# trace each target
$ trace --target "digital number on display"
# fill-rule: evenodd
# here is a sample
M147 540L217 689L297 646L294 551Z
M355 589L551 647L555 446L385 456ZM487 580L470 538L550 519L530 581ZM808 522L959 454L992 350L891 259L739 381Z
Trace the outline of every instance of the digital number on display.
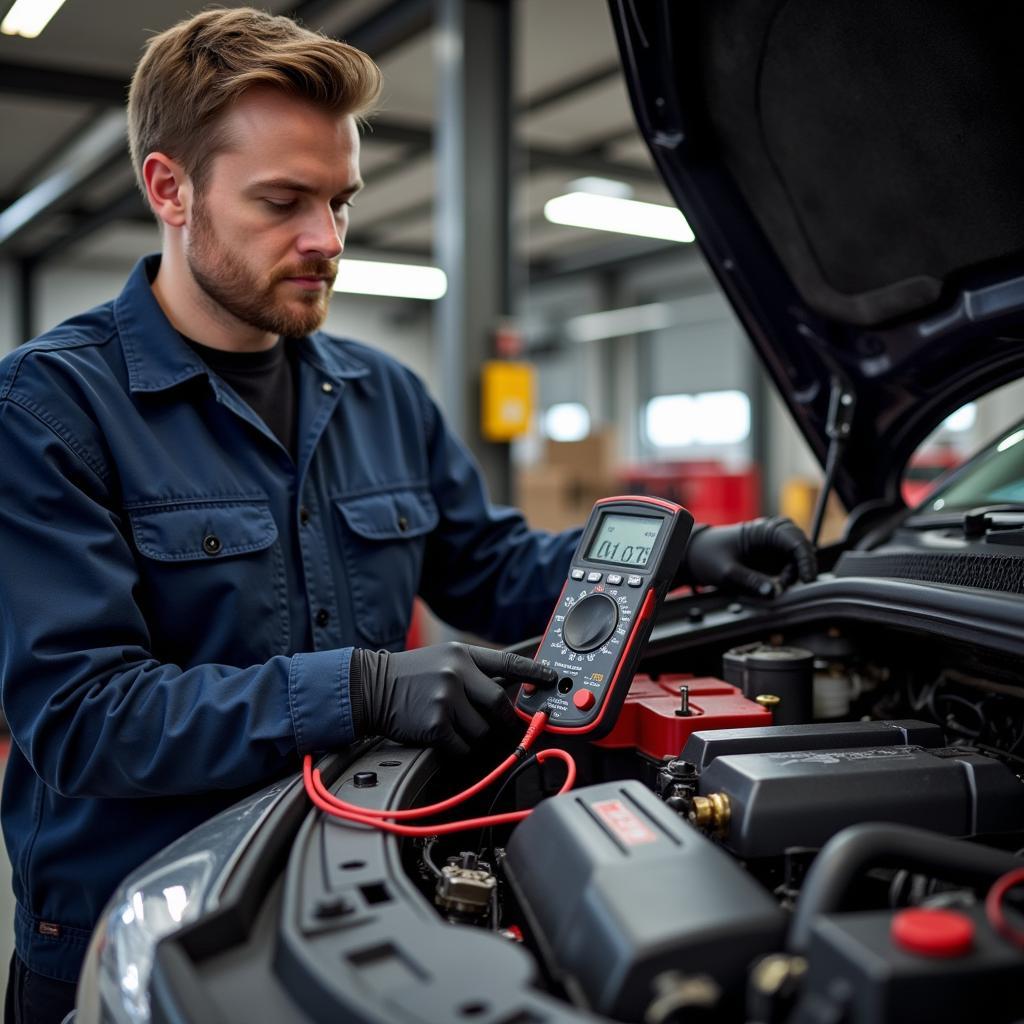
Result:
M647 564L663 521L659 519L633 516L607 515L603 519L585 556L589 559L639 567Z

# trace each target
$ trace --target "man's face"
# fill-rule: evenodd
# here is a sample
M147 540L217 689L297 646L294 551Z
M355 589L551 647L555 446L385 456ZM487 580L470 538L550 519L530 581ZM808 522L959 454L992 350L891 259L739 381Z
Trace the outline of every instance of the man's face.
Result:
M311 104L261 87L243 95L226 116L224 126L230 145L214 156L205 185L194 197L189 228L185 238L185 255L191 273L207 298L239 321L277 335L298 336L318 329L325 319L348 224L351 199L360 188L358 135L353 117L340 117Z

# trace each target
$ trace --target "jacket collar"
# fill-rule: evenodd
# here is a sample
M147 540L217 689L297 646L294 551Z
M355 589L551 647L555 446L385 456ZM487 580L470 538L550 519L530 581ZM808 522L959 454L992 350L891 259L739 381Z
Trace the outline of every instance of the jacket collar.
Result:
M171 388L191 378L210 373L207 365L184 341L165 316L150 287L159 267L160 254L152 254L138 260L114 305L114 314L125 357L129 386L131 392L156 392ZM297 340L304 358L327 376L337 381L367 376L370 371L366 364L330 340L322 331Z

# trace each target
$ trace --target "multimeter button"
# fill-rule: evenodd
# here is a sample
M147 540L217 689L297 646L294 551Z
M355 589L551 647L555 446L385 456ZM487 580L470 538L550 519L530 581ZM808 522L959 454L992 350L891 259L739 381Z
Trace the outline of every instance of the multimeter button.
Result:
M595 699L594 695L590 690L584 689L580 689L575 692L573 696L573 703L578 710L582 711L586 711L595 705Z
M636 575L630 575L627 580L628 586L633 587L638 587L642 586L643 580L642 576Z
M574 580L583 580L585 576L584 570L580 569L572 569L571 572L571 578Z
M616 586L621 585L623 581L622 575L616 574L609 574L607 578L607 582L609 585Z
M603 575L601 572L593 571L587 575L587 581L591 583L596 583L601 581Z
M567 615L562 630L562 639L571 650L583 652L590 651L601 646L613 633L618 621L618 606L613 599L602 593L594 593L580 600Z

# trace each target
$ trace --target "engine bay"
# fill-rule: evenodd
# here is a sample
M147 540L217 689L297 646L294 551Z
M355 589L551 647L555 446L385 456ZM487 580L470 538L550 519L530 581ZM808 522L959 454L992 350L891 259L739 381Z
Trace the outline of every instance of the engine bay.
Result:
M613 1020L655 1022L699 1020L896 1021L927 1013L932 1020L961 1020L973 1007L972 989L981 982L995 1005L990 1020L1016 1020L1024 1009L1022 935L997 928L982 899L996 879L1024 865L1024 699L1017 659L918 630L885 629L848 616L777 630L725 649L715 643L655 662L675 670L638 673L611 735L571 748L581 772L574 792L550 799L559 772L533 771L528 761L489 808L538 807L509 837L488 835L470 850L454 838L425 842L406 865L445 920L482 927L526 946L542 966L549 986L571 1004ZM693 599L684 619L703 623L708 613ZM846 870L847 878L823 899L831 875ZM861 850L855 866L844 865L850 849ZM903 933L923 928L924 940Z
M667 602L613 730L599 740L547 734L507 777L439 820L537 808L523 822L449 835L403 838L313 813L287 810L296 824L255 851L267 861L243 884L247 852L226 889L247 895L157 947L155 1001L230 1019L276 1007L277 1019L555 1024L599 1019L662 1024L711 1021L727 1024L885 1024L920 1019L951 1024L977 1014L982 992L985 1021L1013 1023L1024 1015L1024 781L1024 688L1018 599L906 583L825 579L769 602L735 601L708 593ZM523 722L515 720L501 744L472 763L380 742L322 760L323 781L337 797L374 809L422 807L483 776L521 740ZM559 796L564 766L534 759L548 745L569 750L577 765L576 788Z

